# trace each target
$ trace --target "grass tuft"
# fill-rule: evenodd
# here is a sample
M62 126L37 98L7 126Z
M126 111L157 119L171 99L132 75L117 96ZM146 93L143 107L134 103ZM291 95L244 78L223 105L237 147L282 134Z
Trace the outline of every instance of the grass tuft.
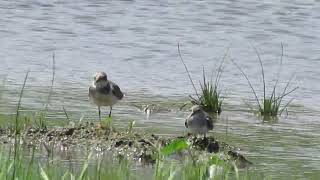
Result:
M191 100L192 104L196 104L201 106L204 110L208 112L220 114L222 111L222 104L223 100L221 96L221 92L218 90L221 77L223 71L222 71L225 59L226 59L229 49L229 47L223 57L217 70L217 73L216 78L214 84L211 77L211 80L207 80L205 73L204 66L202 71L203 73L203 80L200 84L200 89L201 94L199 94L197 89L194 84L189 71L182 57L179 42L178 45L178 51L180 59L184 66L188 75L189 79L192 84L195 91L196 97L189 96Z
M290 84L293 78L293 75L291 78L287 83L285 87L281 93L277 95L276 93L282 67L283 53L283 44L281 44L281 55L279 68L277 74L277 78L270 96L268 96L266 90L265 73L261 57L256 47L252 46L254 50L257 55L259 63L261 68L261 72L263 84L263 96L262 100L260 100L251 82L248 77L242 69L235 61L231 59L232 62L246 79L255 97L255 100L258 107L259 114L265 117L275 117L282 114L283 112L288 106L292 101L293 99L289 100L288 102L283 105L283 99L288 95L295 91L298 87L295 87L290 90L288 90Z
M220 92L216 89L218 88L218 84L213 84L209 81L206 80L204 69L203 70L203 81L204 82L200 83L201 89L202 94L201 94L200 98L196 104L198 104L206 111L212 112L220 114L221 113L222 99L220 95Z

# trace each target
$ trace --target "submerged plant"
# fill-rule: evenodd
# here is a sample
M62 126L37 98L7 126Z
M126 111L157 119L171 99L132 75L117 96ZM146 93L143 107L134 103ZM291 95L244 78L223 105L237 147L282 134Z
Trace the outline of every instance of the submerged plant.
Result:
M214 84L212 81L212 77L211 80L207 80L204 68L203 69L203 82L200 82L201 93L199 94L197 89L194 84L189 71L181 55L179 42L178 44L178 51L180 59L183 64L188 75L190 81L195 91L196 95L196 97L188 96L191 98L191 102L194 104L200 105L205 111L220 114L222 110L222 98L220 94L219 87L220 77L221 79L223 65L225 60L228 53L228 49L219 65L217 72L216 78Z
M265 117L276 117L277 115L281 115L283 112L292 101L293 99L289 100L286 104L283 105L283 100L286 96L295 91L298 87L296 87L290 90L288 90L289 86L291 82L292 78L288 81L285 87L280 94L276 94L278 82L279 82L280 74L282 66L283 54L283 46L281 43L281 56L279 68L277 74L277 78L270 96L268 98L266 91L266 89L265 74L263 65L262 60L258 51L253 45L253 47L257 55L260 65L263 84L263 98L264 99L260 100L248 77L237 63L233 60L231 60L236 67L238 68L241 73L246 79L255 97L256 102L258 107L259 114Z

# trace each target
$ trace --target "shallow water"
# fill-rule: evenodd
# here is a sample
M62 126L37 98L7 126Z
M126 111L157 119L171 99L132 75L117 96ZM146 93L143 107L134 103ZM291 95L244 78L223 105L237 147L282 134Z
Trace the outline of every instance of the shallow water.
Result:
M160 134L175 135L184 132L184 118L189 113L185 110L180 112L179 108L187 99L187 95L194 93L183 66L179 60L177 49L177 42L181 43L182 55L197 85L201 77L201 69L204 65L208 73L216 69L226 50L230 47L221 82L223 95L226 96L224 110L215 127L215 135L224 139L226 126L228 118L228 143L237 145L246 156L268 175L275 177L285 177L289 176L303 177L310 173L320 173L319 137L320 123L317 118L320 113L320 72L319 49L316 45L320 38L319 34L320 24L317 20L320 16L320 7L318 1L283 1L279 2L241 1L183 1L179 2L151 1L55 1L48 3L32 0L28 2L20 2L2 1L0 8L0 35L2 39L0 46L0 79L5 79L0 88L0 113L14 113L20 88L27 69L31 70L22 104L24 109L37 111L43 107L47 100L51 78L52 54L56 56L56 78L54 84L54 92L49 106L51 119L64 119L63 106L73 119L96 120L97 116L96 108L88 102L87 91L94 71L106 71L109 78L118 83L126 95L125 99L116 106L113 112L116 125L123 126L131 119L136 120L137 126L155 130ZM281 51L281 42L284 46L283 68L281 72L281 88L294 75L292 87L300 86L288 99L295 98L288 110L288 114L273 122L265 122L247 110L246 102L252 101L253 95L246 81L229 59L234 59L246 72L261 96L262 87L259 63L251 44L258 48L264 63L268 88L273 85L272 81L276 78ZM157 103L162 109L148 117L135 106ZM106 107L104 115L109 111Z

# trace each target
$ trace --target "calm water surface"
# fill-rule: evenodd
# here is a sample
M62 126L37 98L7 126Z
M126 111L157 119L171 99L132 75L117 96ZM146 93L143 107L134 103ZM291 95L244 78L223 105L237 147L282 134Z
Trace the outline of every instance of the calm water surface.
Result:
M201 77L201 70L204 65L208 73L216 69L226 50L230 47L221 82L222 94L226 96L224 110L216 125L215 135L241 148L242 153L255 163L257 168L272 177L307 177L311 174L320 174L320 122L318 117L320 113L320 50L319 46L320 36L320 1L258 1L254 0L180 1L105 1L101 0L53 1L49 3L34 0L13 2L3 0L0 5L0 77L1 82L0 109L1 113L14 113L20 88L27 69L31 71L22 105L26 109L40 110L46 102L51 79L52 53L56 58L56 76L53 95L50 105L53 119L64 118L62 107L72 114L72 119L78 119L82 116L88 120L95 120L97 116L96 108L88 102L87 91L94 72L99 71L106 71L109 78L118 83L126 94L126 98L114 108L114 120L119 126L131 119L136 120L138 126L148 129L159 129L159 134L174 135L184 133L184 118L189 114L187 110L180 111L176 102L184 103L188 94L194 93L183 66L179 60L177 49L177 42L181 43L182 54L194 79L198 82ZM298 90L287 98L295 98L288 110L288 115L281 117L276 122L263 122L260 118L249 112L246 103L252 100L253 96L245 80L229 59L234 59L246 72L261 96L262 86L259 64L251 44L258 48L264 63L269 88L276 77L281 51L281 42L284 46L283 68L281 72L281 88L293 76L292 87L299 86ZM156 103L163 109L147 118L136 106ZM228 120L228 137L224 136L227 122Z

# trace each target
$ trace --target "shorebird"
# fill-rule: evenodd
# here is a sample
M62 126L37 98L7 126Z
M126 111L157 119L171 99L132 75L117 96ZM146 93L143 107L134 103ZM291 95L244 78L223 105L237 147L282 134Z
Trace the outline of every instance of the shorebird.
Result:
M201 109L199 105L195 105L191 108L192 112L186 120L185 123L185 127L189 129L190 129L191 133L196 135L201 134L199 135L204 135L205 138L208 131L213 129L213 121L211 117L206 112Z
M109 117L111 117L112 106L116 103L123 98L123 94L120 89L118 85L113 82L108 80L105 72L97 72L94 77L94 79L90 87L89 88L89 99L98 106L99 116L99 120L101 120L101 112L100 107L103 106L109 106L110 108Z

